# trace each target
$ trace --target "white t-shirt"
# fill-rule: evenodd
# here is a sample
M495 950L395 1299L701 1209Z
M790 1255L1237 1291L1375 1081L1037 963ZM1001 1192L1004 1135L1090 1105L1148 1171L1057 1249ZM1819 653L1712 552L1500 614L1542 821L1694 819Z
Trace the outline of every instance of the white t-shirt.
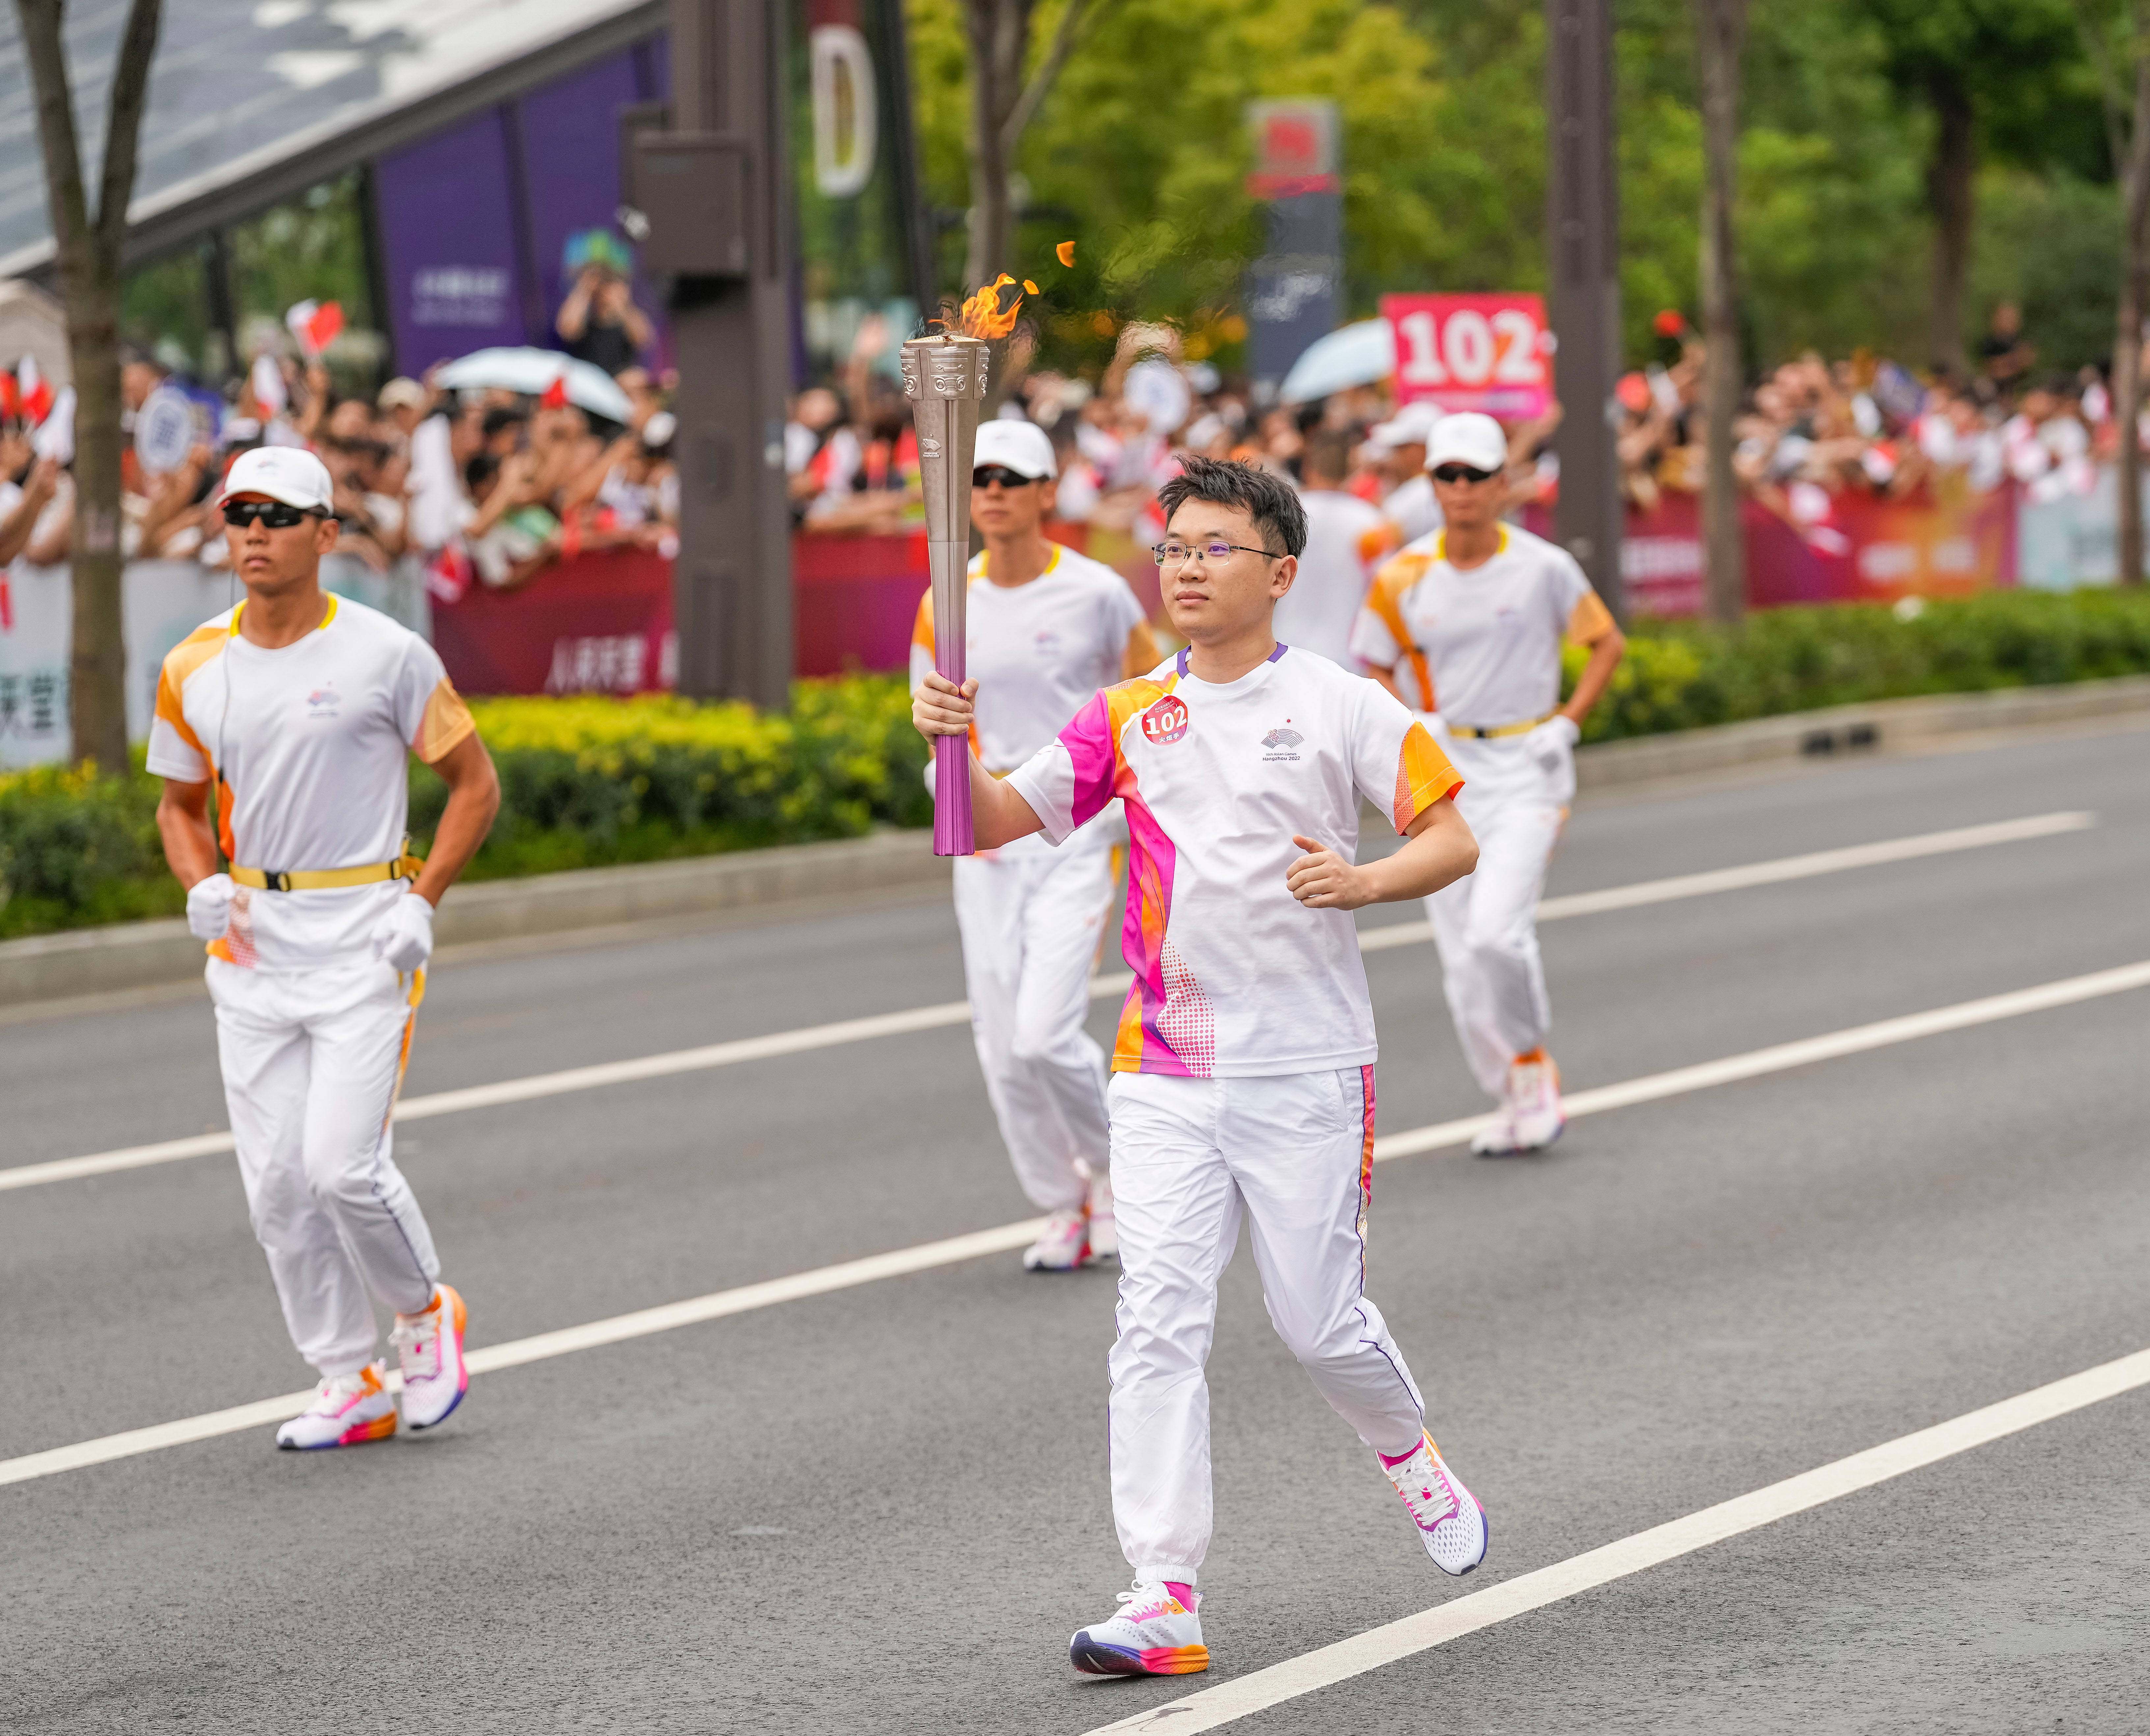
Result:
M1371 1063L1376 1057L1375 1027L1354 922L1348 911L1301 906L1285 884L1299 834L1319 839L1348 860L1355 856L1361 798L1391 815L1400 831L1462 782L1433 739L1384 689L1325 659L1280 645L1268 661L1233 683L1215 685L1191 677L1184 651L1144 678L1106 688L1008 780L1042 820L1046 837L1057 845L1118 796L1123 797L1131 844L1123 951L1135 976L1118 1027L1113 1069L1200 1077L1278 1075Z
M966 614L966 675L978 681L973 747L987 770L999 774L1020 765L1050 740L1093 694L1121 676L1130 634L1144 619L1142 606L1126 582L1115 570L1056 543L1045 569L1035 580L1012 588L992 583L983 553L971 562ZM921 598L914 629L910 674L914 691L934 667L934 627L931 592Z
M1378 508L1345 491L1310 490L1301 497L1309 528L1293 588L1275 605L1272 629L1279 641L1314 652L1350 669L1350 638L1375 563L1390 545L1389 523Z
M290 645L271 650L249 643L236 630L243 603L199 628L166 656L159 683L146 765L151 774L194 784L216 776L220 846L227 860L264 871L320 871L391 861L401 854L407 816L406 753L435 763L476 727L432 648L421 637L370 608L331 595L322 625ZM348 888L284 891L238 890L227 934L210 945L210 953L245 968L300 969L366 952L382 912L407 890L400 880Z
M1381 512L1396 529L1398 542L1407 544L1441 528L1444 519L1429 475L1422 472L1403 482L1382 501Z
M1559 704L1562 639L1593 643L1614 624L1578 564L1563 549L1514 526L1501 525L1496 553L1481 565L1460 573L1444 558L1445 533L1439 532L1401 551L1378 571L1351 637L1352 653L1370 667L1393 672L1410 703L1455 726L1496 728L1544 717Z

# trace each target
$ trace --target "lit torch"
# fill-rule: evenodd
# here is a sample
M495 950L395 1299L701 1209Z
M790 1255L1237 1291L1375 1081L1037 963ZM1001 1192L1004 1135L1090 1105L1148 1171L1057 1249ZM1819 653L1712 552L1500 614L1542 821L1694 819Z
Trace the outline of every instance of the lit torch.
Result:
M1002 309L1000 295L1016 280L1005 275L966 300L951 329L905 342L900 352L905 394L913 405L927 527L936 673L960 686L966 679L966 608L970 497L980 402L987 396L991 340L1006 336L1013 328L1022 295ZM966 737L939 736L934 741L936 797L933 849L937 856L970 855L975 850Z

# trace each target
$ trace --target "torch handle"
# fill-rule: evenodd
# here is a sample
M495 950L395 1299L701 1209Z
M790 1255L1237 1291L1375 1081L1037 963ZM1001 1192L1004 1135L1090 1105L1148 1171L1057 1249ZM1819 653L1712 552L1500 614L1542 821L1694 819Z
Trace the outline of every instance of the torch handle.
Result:
M959 856L976 854L970 774L970 741L965 736L937 736L934 739L935 785L934 853L937 856ZM935 545L930 549L936 573L951 569L957 581L937 585L934 621L936 672L960 687L966 679L966 587L962 581L968 547Z

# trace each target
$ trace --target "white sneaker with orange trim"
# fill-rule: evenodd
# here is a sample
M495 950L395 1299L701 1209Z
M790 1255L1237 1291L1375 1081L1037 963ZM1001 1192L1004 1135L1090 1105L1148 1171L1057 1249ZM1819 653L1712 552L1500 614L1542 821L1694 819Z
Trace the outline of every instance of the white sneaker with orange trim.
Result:
M381 1365L376 1362L353 1374L322 1379L307 1410L279 1426L276 1445L285 1450L314 1450L350 1446L392 1436L397 1426L396 1400L385 1385Z
M1442 1571L1454 1576L1466 1575L1483 1562L1489 1545L1489 1529L1482 1506L1447 1467L1429 1436L1422 1436L1419 1447L1401 1462L1384 1466L1417 1527L1426 1553Z
M457 1408L467 1388L469 1375L462 1350L467 1307L454 1287L437 1284L433 1304L423 1315L397 1316L390 1340L397 1352L403 1378L402 1417L408 1427L418 1431L437 1425Z
M1508 1088L1508 1106L1516 1151L1533 1151L1548 1147L1561 1136L1566 1123L1557 1065L1542 1048L1518 1057L1512 1065Z
M1194 1596L1195 1609L1188 1609L1164 1584L1137 1581L1131 1591L1116 1594L1121 1609L1112 1619L1076 1633L1070 1642L1070 1659L1075 1669L1084 1673L1110 1675L1194 1673L1206 1671L1209 1662L1199 1619L1199 1595Z
M1022 1264L1026 1270L1062 1271L1075 1270L1088 1264L1092 1257L1088 1214L1086 1209L1065 1209L1052 1213L1042 1235L1022 1254Z

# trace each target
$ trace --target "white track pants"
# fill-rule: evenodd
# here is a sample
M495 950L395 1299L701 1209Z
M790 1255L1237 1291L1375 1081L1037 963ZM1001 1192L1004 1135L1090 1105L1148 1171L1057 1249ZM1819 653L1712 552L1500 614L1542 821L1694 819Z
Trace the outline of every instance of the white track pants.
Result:
M1046 1211L1080 1207L1088 1183L1078 1164L1101 1170L1108 1152L1103 1052L1085 1031L1090 978L1111 886L1110 840L1078 835L1057 850L1032 837L987 856L959 857L954 862L954 892L976 1046L991 1103L1019 1183L1033 1204Z
M1443 969L1445 993L1466 1061L1481 1087L1496 1098L1501 1097L1513 1058L1542 1046L1550 1032L1551 1013L1534 917L1573 788L1572 763L1548 775L1517 739L1459 740L1442 733L1441 744L1466 780L1456 803L1478 842L1477 869L1425 901Z
M1112 1169L1122 1261L1116 1344L1109 1357L1111 1481L1119 1541L1138 1579L1194 1582L1210 1539L1212 1516L1206 1359L1211 1346L1219 1282L1234 1253L1244 1212L1270 1320L1322 1395L1368 1445L1393 1457L1411 1450L1424 1428L1421 1395L1377 1307L1365 1296L1365 1219L1370 1190L1375 1097L1372 1067L1273 1077L1211 1079L1118 1072L1111 1081Z
M265 1249L291 1337L300 1355L326 1376L352 1373L373 1360L378 1338L372 1301L406 1314L426 1307L440 1269L428 1229L410 1188L392 1160L390 1117L424 980L402 977L377 960L298 972L247 970L212 959L206 973L216 1012L222 1072L235 1148L255 1233Z

